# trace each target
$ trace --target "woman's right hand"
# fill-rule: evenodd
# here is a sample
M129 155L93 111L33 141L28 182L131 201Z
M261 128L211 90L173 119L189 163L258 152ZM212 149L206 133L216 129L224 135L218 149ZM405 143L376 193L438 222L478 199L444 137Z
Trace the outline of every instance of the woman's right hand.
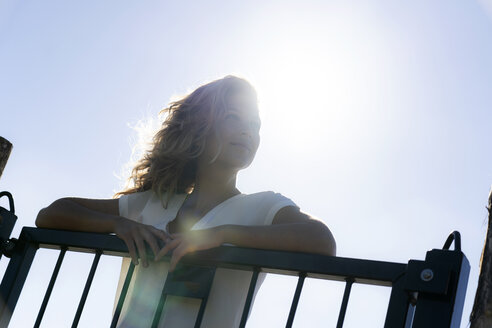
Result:
M118 199L95 199L73 198L63 198L54 202L50 205L40 211L36 219L36 225L41 228L60 229L75 231L95 232L104 233L114 233L126 243L131 257L134 264L138 264L138 258L140 257L145 268L148 264L146 253L145 242L149 245L155 256L160 250L159 241L166 242L170 240L170 236L163 231L148 225L134 221L119 215Z
M144 267L148 267L148 262L145 244L146 242L148 244L156 257L160 250L159 241L167 243L172 239L167 233L152 226L141 223L122 217L120 217L115 223L114 232L118 237L124 241L128 249L134 265L138 265L138 258L140 257Z

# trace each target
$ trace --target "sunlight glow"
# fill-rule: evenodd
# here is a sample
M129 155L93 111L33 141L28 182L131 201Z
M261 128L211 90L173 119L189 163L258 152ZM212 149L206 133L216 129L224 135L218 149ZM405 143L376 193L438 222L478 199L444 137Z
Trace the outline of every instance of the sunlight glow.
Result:
M367 109L367 103L375 104L374 99L388 97L387 83L392 74L388 66L391 60L387 55L389 45L383 41L382 33L376 24L368 26L369 17L360 17L366 21L358 25L352 20L348 20L338 17L328 25L317 27L316 22L297 20L295 26L277 22L271 23L283 26L280 35L264 36L277 41L268 49L262 49L262 53L270 54L267 58L260 57L264 65L261 75L257 75L251 80L258 90L263 116L274 123L276 127L288 132L288 144L291 149L304 149L319 146L320 139L338 147L358 136L371 120L371 109ZM269 42L259 42L264 47ZM378 126L371 126L372 130Z

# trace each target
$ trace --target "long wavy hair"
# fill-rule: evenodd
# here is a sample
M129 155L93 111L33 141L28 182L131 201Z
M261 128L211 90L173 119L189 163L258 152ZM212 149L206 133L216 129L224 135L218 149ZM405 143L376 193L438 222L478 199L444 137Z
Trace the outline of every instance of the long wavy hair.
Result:
M162 110L159 114L168 114L161 128L154 136L150 148L137 163L134 167L125 189L116 193L115 197L132 193L146 191L152 189L162 199L162 194L167 193L166 200L163 200L163 204L166 208L169 200L175 193L191 193L195 184L198 157L203 153L208 137L215 132L215 122L224 116L227 97L231 94L239 92L246 92L256 100L256 92L250 83L243 79L233 76L227 76L201 86L181 99L170 103L168 107Z

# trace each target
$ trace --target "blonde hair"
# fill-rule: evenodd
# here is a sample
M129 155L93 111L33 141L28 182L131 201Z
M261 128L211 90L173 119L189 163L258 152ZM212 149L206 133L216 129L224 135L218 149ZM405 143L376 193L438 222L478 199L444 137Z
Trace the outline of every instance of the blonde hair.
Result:
M168 107L162 110L159 114L168 114L160 129L153 138L150 149L137 163L133 169L126 188L114 196L119 196L152 189L162 199L163 193L167 192L167 198L163 204L166 208L170 197L177 193L189 193L193 190L196 177L197 159L203 153L208 136L215 131L215 122L224 115L226 107L226 99L230 94L240 92L247 92L256 100L256 92L248 81L234 76L227 76L221 79L216 80L201 86L188 95L177 101L171 102Z

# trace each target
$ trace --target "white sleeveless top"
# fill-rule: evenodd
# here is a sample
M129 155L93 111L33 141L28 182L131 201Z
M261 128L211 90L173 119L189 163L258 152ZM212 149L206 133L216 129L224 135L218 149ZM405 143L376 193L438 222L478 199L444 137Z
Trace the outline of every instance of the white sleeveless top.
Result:
M288 206L296 206L294 202L280 194L269 191L247 195L241 194L229 198L212 209L193 226L191 230L199 230L227 224L250 225L270 225L276 213L282 208ZM201 326L205 328L225 328L238 327L252 275L252 272L247 271L217 268L211 288ZM118 327L150 327L155 313L168 272L169 263L163 261L157 262L149 261L149 265L146 269L141 265L136 266L121 313ZM166 210L163 206L161 200L151 191L121 196L119 200L119 212L121 216L164 230L169 222L174 220L187 195L183 194L174 195L170 200ZM196 319L201 300L174 296L168 296L158 327L177 327L182 328L193 327ZM130 262L130 258L124 258L115 302L116 304L123 285ZM260 273L254 295L265 278L265 273Z

